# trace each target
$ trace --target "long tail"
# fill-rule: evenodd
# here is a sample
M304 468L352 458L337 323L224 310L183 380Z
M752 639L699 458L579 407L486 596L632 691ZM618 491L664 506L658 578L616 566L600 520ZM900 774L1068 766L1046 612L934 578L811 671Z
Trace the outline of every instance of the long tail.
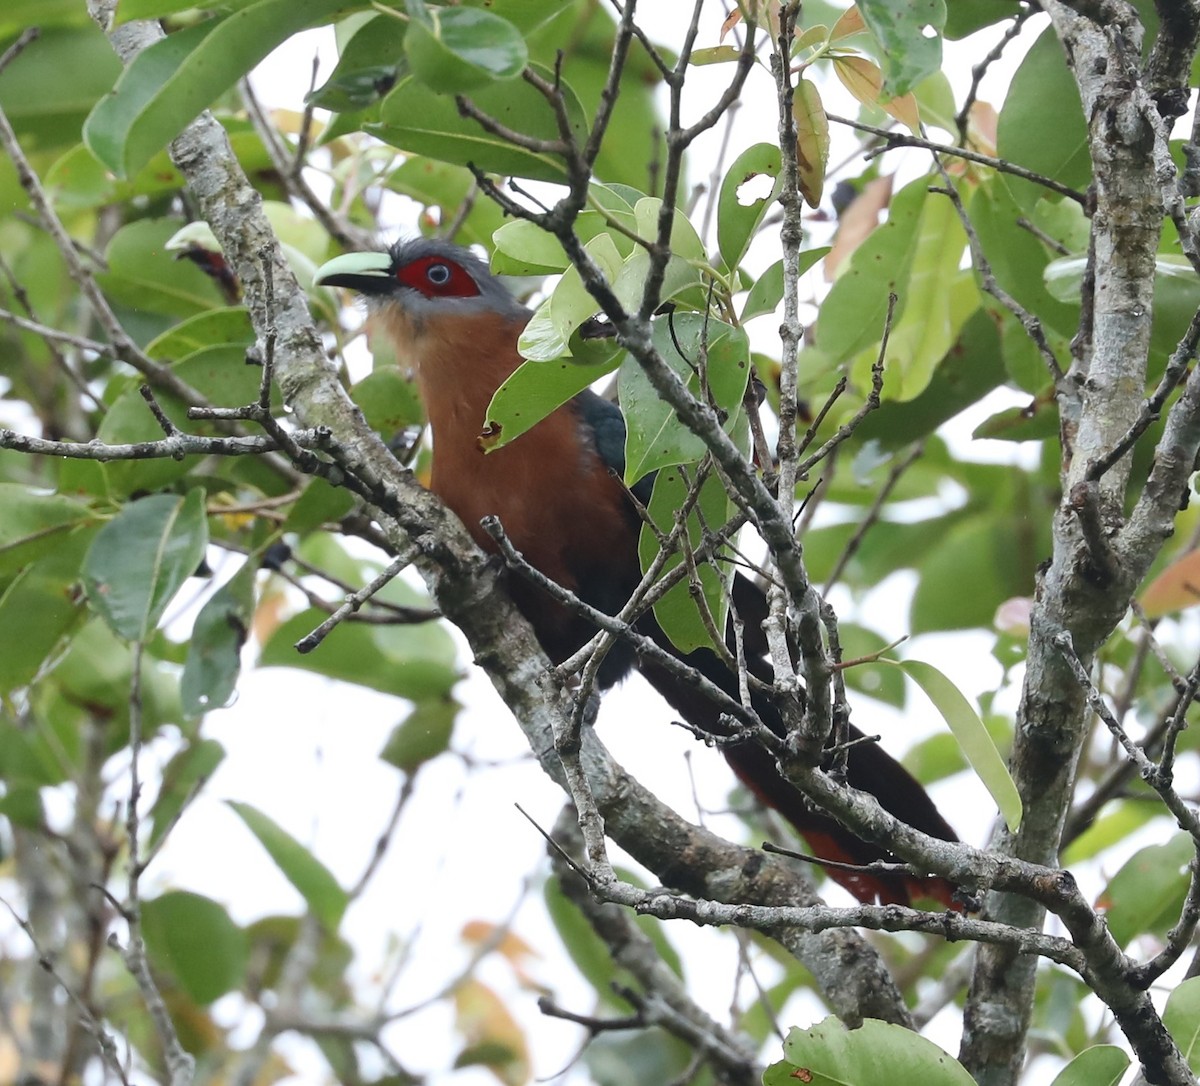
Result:
M753 742L725 746L725 758L740 780L767 806L777 811L803 836L815 857L858 866L894 857L878 846L860 839L833 818L812 808L802 794L781 776L771 755ZM846 780L851 787L873 794L886 811L924 833L951 842L958 838L916 779L877 744L863 742L849 747ZM910 904L914 898L931 898L955 909L954 885L940 878L842 870L836 867L827 869L829 876L863 902ZM729 734L714 703L653 662L643 659L638 666L648 681L690 725L715 735ZM752 670L767 678L767 668L759 657L766 649L759 625L767 613L765 597L749 580L739 576L734 583L734 603L745 622L747 656ZM738 698L737 680L711 650L698 650L681 658L733 697ZM754 706L764 722L782 736L782 721L764 700ZM666 648L670 645L660 633L656 637ZM862 735L851 726L851 739Z

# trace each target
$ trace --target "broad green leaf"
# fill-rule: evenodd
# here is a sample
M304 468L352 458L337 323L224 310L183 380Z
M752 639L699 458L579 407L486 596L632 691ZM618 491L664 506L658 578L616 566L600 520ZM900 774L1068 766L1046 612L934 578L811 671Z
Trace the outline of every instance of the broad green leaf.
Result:
M492 200L479 200L472 197L475 182L468 169L412 154L399 167L388 175L384 183L387 188L407 195L428 208L437 208L441 224L462 220L459 229L452 239L464 244L491 245L493 235L505 222L505 215ZM465 219L461 219L459 212L469 199L473 200Z
M121 64L100 29L89 20L79 27L46 27L36 42L0 71L0 101L25 152L31 154L78 144L80 128L89 111L101 100L121 71ZM11 0L0 3L0 24L7 24L12 17ZM45 25L39 12L30 16L28 25ZM0 40L8 39L8 33L0 33Z
M1122 1049L1114 1045L1096 1045L1081 1052L1055 1077L1052 1086L1118 1086L1130 1062L1129 1055Z
M313 477L293 505L280 529L280 533L294 533L305 537L323 524L337 522L357 504L357 499L349 489L334 487L321 478Z
M1173 352L1185 333L1200 303L1200 278L1185 257L1173 254L1159 255L1155 261L1153 316L1151 332L1151 348L1160 355L1158 371L1162 368L1161 359ZM1046 289L1057 300L1073 304L1071 312L1077 312L1086 265L1086 256L1061 257L1043 266ZM1151 376L1155 373L1152 365Z
M66 532L57 532L41 540L38 557L16 573L0 590L0 696L32 682L70 630L84 619L86 612L78 591L79 569L84 555L95 534L94 526L82 526Z
M946 0L866 0L859 0L858 5L862 18L877 40L885 63L885 80L887 92L893 96L906 94L928 76L940 70L942 59L941 36L946 20L947 9Z
M323 85L307 98L309 104L338 113L363 109L379 101L407 70L404 44L408 22L383 13L367 17L340 50L338 63Z
M492 240L494 247L491 269L497 274L516 275L540 275L561 273L570 266L570 260L556 237L532 222L518 219L505 222L494 234Z
M183 11L194 10L197 5L191 0L118 0L115 13L115 23L118 24L137 19L156 19ZM220 5L221 9L230 10L248 6L254 0L224 0Z
M1094 858L1107 849L1127 839L1137 830L1144 826L1157 815L1156 804L1135 796L1108 805L1096 820L1062 851L1061 860L1063 866L1070 867Z
M216 770L225 757L224 747L213 739L196 739L173 756L164 769L158 794L150 813L150 832L146 848L153 850L172 826L196 791Z
M450 697L418 702L408 716L393 729L380 755L381 759L408 774L416 772L423 764L449 749L455 722L461 706Z
M748 293L740 318L742 324L757 316L773 313L783 296L784 287L783 270L783 261L779 260L760 275ZM823 246L800 253L798 265L798 274L803 275L830 251L830 247Z
M42 40L44 41L45 28L67 25L90 25L91 21L85 10L81 10L75 0L6 0L0 12L0 39L7 39L34 25L44 28Z
M712 640L686 579L671 589L654 606L654 614L660 628L681 652L687 653L699 648L711 648ZM702 542L706 529L711 531L725 524L734 511L734 506L719 478L714 475L705 480L696 504L687 521L688 546L695 548ZM667 534L673 529L676 512L681 509L690 490L690 484L677 466L658 470L647 512L660 531ZM728 597L717 568L707 563L697 569L704 604L717 631L724 631L728 612ZM639 557L644 570L659 551L658 539L648 526L643 525L639 537ZM665 561L664 573L669 572L685 560L680 552Z
M875 442L888 449L897 449L934 432L940 425L980 399L1006 380L995 320L983 309L978 307L959 332L957 342L934 372L926 389L914 399L904 402L885 400L878 409L867 416L856 432L856 440L864 443Z
M1058 36L1048 25L1021 63L1009 87L997 124L997 152L1000 157L1081 191L1087 188L1092 173L1087 129L1075 80L1066 66ZM1006 181L1019 205L1028 212L1046 192L1040 185L1010 176Z
M229 804L259 841L283 874L301 895L314 916L331 932L336 932L348 902L348 895L331 873L311 852L264 813L249 804L230 801Z
M95 519L95 515L87 505L60 495L39 493L14 483L0 483L0 578L17 571L21 566L45 553L46 549L62 540L76 528Z
M631 976L614 962L612 954L575 903L564 893L559 878L550 878L545 881L543 892L547 912L564 947L581 974L593 987L596 997L607 1006L614 1009L627 1008L628 1004L616 992L618 985L628 986L632 981ZM632 918L642 931L653 943L660 959L677 977L684 977L683 963L678 951L667 938L666 925L661 921L648 915L636 915ZM641 888L646 882L634 872L618 867L617 875L623 881Z
M528 361L547 362L568 355L570 337L586 321L600 312L599 304L588 291L578 270L571 266L564 273L548 299L540 306L518 339L518 350ZM613 284L623 269L622 255L608 234L600 234L587 243L585 249L608 282Z
M562 183L566 176L565 165L558 155L525 150L487 132L475 120L461 116L453 98L433 91L411 76L404 77L381 105L379 122L365 126L370 133L404 151L463 166L472 165L483 171ZM559 134L554 114L545 98L531 85L516 82L486 85L470 95L472 104L507 128L541 140L558 140ZM572 130L577 140L585 138L586 126L584 109L570 87L564 83L562 89ZM539 74L552 79L552 73L542 69Z
M1200 1073L1200 978L1193 977L1183 981L1169 993L1163 1013L1163 1022L1184 1054L1193 1073Z
M929 199L928 179L922 178L904 187L893 198L886 223L873 231L855 251L822 304L816 328L817 346L835 362L846 361L880 339L886 318L889 292L895 291L899 296L899 315L907 301L906 287L923 210Z
M223 905L207 897L189 891L169 891L156 898L141 903L142 931L150 961L158 968L170 973L197 1004L206 1005L241 986L247 964L248 950L245 934L232 920Z
M684 313L655 321L652 332L653 345L660 355L683 379L693 395L710 402L732 422L736 418L749 376L749 344L745 331L698 314ZM630 358L620 367L619 396L627 424L625 482L630 485L658 468L700 461L707 451L703 441L684 426L671 406L661 399L640 366Z
M418 625L386 627L345 622L332 631L316 649L304 656L296 651L295 644L328 617L325 612L312 609L291 618L276 630L262 649L259 666L296 667L386 693L415 700L444 696L459 679L453 643L445 631L434 621Z
M969 215L994 274L1002 287L1046 325L1063 336L1070 337L1077 330L1079 319L1078 290L1074 298L1062 297L1050 287L1049 266L1052 254L1047 246L1018 224L1024 213L1015 200L1006 179L996 177L975 187L968 206ZM1048 380L1045 364L1041 363L1043 384ZM1017 324L1018 331L1028 340L1028 334Z
M922 661L880 661L893 663L913 679L933 703L960 745L968 761L995 801L1010 830L1015 833L1022 816L1022 802L1006 765L978 714L954 684L938 669Z
M773 313L783 298L784 284L783 261L779 260L758 277L748 294L739 319L743 324L754 317ZM828 246L823 251L828 252Z
M350 397L362 410L368 425L387 440L408 427L420 425L424 420L424 413L412 377L397 367L385 366L376 369L353 386Z
M227 705L233 695L240 672L241 652L246 640L253 615L254 581L258 566L257 561L247 560L238 572L207 601L197 616L193 628L181 681L180 694L184 712L193 718Z
M982 28L1011 19L1021 9L1017 0L953 0L947 7L945 30L946 39L958 40Z
M843 674L847 686L898 708L903 708L906 700L906 686L903 675L890 668L878 668L867 665L846 667ZM842 621L838 628L844 663L883 651L889 642L875 631L855 623Z
M350 6L349 0L257 0L225 16L214 17L171 34L138 53L119 78L112 94L99 101L82 128L85 140L97 157L121 179L134 174L201 112L276 47L297 31L330 18Z
M201 351L227 345L235 346L244 352L253 345L255 337L248 312L243 306L206 310L182 321L148 344L145 349L150 357L171 363Z
M219 345L200 349L176 363L171 369L179 378L220 406L240 406L257 399L261 370L247 364L245 347L240 345ZM126 495L141 491L161 489L184 477L195 467L200 457L191 456L179 461L169 458L120 461L105 464L108 487L114 495ZM136 387L116 398L100 425L98 435L103 442L114 444L161 440L164 434ZM218 430L212 422L198 422L187 419L186 406L169 394L159 394L158 401L164 412L181 430L200 435L214 435Z
M598 380L611 373L620 365L623 355L618 349L614 349L609 359L596 364L582 365L573 361L525 362L498 388L489 405L483 441L489 452L502 448L526 432L553 411Z
M762 219L777 195L777 181L781 167L781 157L777 144L759 143L742 152L734 161L723 178L718 196L717 211L718 246L727 268L734 269L738 267Z
M137 310L146 310L186 319L207 310L226 307L227 303L210 278L190 262L178 259L165 249L165 243L181 224L170 219L143 219L125 225L111 238L105 253L107 269L96 277L108 298Z
M168 494L152 495L126 505L114 519L99 530L88 551L82 571L90 605L118 635L128 640L145 640L154 630L177 591L196 570L204 556L208 539L203 490L193 489L183 498Z
M1032 595L1037 562L1049 551L1049 528L1044 520L1028 524L1028 530L1014 536L1013 525L1032 515L1039 504L1021 485L1018 477L997 481L995 493L991 495L991 509L966 512L954 522L941 524L939 532L927 523L915 560L922 577L911 602L909 627L915 632L991 626L997 607L1009 598Z
M1178 919L1189 881L1188 864L1194 860L1194 846L1188 834L1175 833L1166 844L1148 846L1139 850L1112 876L1097 902L1104 909L1109 930L1119 945L1126 946L1136 935L1148 933L1162 937Z
M852 1031L832 1015L808 1029L791 1029L784 1043L785 1061L771 1066L763 1077L764 1086L793 1086L800 1079L815 1086L896 1086L919 1083L923 1086L972 1086L973 1080L964 1068L933 1042L899 1025L869 1018Z
M951 348L965 322L979 305L979 293L972 278L958 272L966 241L965 233L950 200L941 196L925 202L916 236L906 286L904 307L888 338L885 366L884 397L909 401L926 389L936 368ZM856 362L854 373L864 387L869 387L869 373L878 353L871 348Z
M405 52L415 76L432 90L446 94L467 92L491 82L512 80L520 75L528 60L525 42L521 34L511 23L490 11L467 7L427 8L428 18L411 18L404 44Z

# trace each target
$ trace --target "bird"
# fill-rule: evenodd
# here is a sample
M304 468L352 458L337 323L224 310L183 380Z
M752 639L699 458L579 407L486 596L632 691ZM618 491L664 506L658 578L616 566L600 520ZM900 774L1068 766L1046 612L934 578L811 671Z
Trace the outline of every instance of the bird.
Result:
M510 541L532 566L594 608L615 616L642 579L637 545L641 521L633 499L623 483L625 423L618 405L590 390L582 391L511 442L489 452L480 439L493 393L522 363L517 340L532 314L471 250L434 238L404 238L383 251L347 253L318 268L316 283L355 291L366 301L370 322L390 339L398 358L413 371L432 435L431 490L456 514L482 549L495 553L498 544L480 522L497 517ZM862 865L895 858L815 808L782 775L773 756L761 744L733 739L715 704L648 654L639 655L627 641L618 641L599 667L596 686L606 691L636 668L695 731L717 737L729 766L758 801L778 812L798 831L831 877L862 902L909 904L922 897L958 909L955 887L944 879L898 871L860 871ZM846 766L847 784L874 795L891 814L933 837L956 842L957 837L921 785L875 741L850 744ZM508 590L552 662L561 663L595 636L596 627L527 579L513 577ZM733 604L744 625L744 650L750 672L769 684L771 674L761 622L769 615L765 595L755 583L739 573L733 580ZM734 699L739 699L739 680L710 648L683 653L671 644L648 612L635 628L707 677ZM768 700L756 696L753 707L765 724L782 737L783 721ZM862 737L851 725L851 739Z

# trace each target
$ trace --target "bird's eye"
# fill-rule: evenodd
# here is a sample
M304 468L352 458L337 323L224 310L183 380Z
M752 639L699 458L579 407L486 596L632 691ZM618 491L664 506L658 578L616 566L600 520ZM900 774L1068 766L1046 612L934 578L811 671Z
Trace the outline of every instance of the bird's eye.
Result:
M448 265L441 263L433 263L426 269L426 276L430 283L436 286L444 286L451 280L451 270Z

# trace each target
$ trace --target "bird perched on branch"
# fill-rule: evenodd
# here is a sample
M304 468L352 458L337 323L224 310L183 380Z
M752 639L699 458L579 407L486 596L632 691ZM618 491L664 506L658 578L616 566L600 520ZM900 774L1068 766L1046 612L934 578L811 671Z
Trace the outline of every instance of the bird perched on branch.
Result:
M413 368L433 434L431 487L484 549L495 551L496 543L480 525L485 516L498 517L509 539L531 565L593 607L615 616L642 579L637 544L641 521L623 485L625 425L618 406L589 391L581 393L506 446L486 454L479 439L494 392L522 363L516 342L531 315L470 251L441 241L420 239L399 242L385 252L347 254L323 265L315 281L352 289L366 297L374 323L392 340L398 358ZM784 816L803 836L817 858L860 866L888 856L880 847L861 840L830 817L815 810L779 772L774 757L755 742L724 742L724 756L738 776L760 800ZM945 840L957 839L918 782L874 742L858 742L849 748L848 784L873 794L886 810L926 833ZM610 651L597 676L601 690L611 686L636 667L695 730L718 736L730 735L715 704L670 671L622 641ZM597 633L592 623L522 577L510 580L509 591L552 661L564 661ZM951 906L953 887L940 879L830 867L829 874L861 900L904 903L929 896ZM762 621L769 613L761 590L739 574L734 583L734 605L744 621L744 648L751 673L770 683ZM636 628L707 677L735 700L739 697L738 680L713 651L704 648L684 655L673 647L648 613ZM782 736L781 717L764 697L753 704L762 721Z

